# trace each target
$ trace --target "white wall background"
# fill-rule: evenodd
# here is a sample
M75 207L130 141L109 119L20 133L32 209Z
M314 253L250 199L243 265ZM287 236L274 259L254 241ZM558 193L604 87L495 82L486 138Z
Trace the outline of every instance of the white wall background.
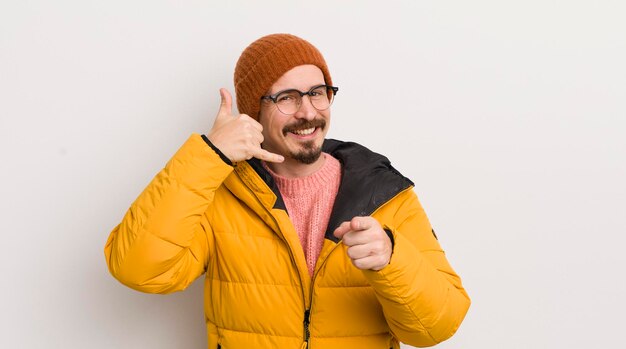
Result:
M287 31L308 39L325 54L335 82L341 89L333 109L331 137L358 141L389 156L396 167L416 182L416 188L445 249L474 301L460 332L440 348L624 348L626 195L626 4L622 1L387 1L227 1L1 1L0 10L0 200L1 229L0 348L206 348L201 281L184 292L168 296L146 295L127 289L108 275L102 250L109 232L121 219L128 206L191 132L207 133L219 103L218 87L232 88L232 74L237 57L246 45L264 34Z

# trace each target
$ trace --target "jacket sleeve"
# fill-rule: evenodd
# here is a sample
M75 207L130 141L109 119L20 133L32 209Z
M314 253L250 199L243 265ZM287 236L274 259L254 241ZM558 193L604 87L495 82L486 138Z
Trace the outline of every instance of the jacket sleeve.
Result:
M152 293L168 293L184 289L206 270L207 262L213 248L213 241L211 227L205 213L213 201L216 191L231 172L233 168L220 159L219 155L207 145L200 135L193 134L182 146L161 171L155 177L131 206L120 223L110 234L104 250L107 264L112 275L122 283L136 290Z
M394 336L403 343L418 347L432 346L451 337L459 327L470 305L470 300L462 285L459 277L450 266L436 238L429 222L413 190L408 190L395 199L402 201L391 222L396 226L384 225L383 227L392 231L394 238L394 250L389 264L379 271L363 271L366 277L374 289L390 328Z

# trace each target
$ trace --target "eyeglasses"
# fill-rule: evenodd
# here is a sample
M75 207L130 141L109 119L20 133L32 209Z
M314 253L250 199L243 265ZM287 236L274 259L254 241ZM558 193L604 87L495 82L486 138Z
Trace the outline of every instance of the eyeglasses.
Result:
M313 86L308 92L302 92L296 89L291 89L277 92L276 94L264 96L261 97L262 100L270 100L274 102L279 110L284 114L289 115L295 114L299 109L302 103L303 96L308 95L312 106L319 111L322 111L328 109L332 103L339 88L337 87L326 85Z

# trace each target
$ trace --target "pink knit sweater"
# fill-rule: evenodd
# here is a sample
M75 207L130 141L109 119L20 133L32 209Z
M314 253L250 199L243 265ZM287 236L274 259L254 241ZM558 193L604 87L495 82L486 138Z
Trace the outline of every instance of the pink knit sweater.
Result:
M341 167L340 162L329 154L321 153L325 160L322 168L310 175L305 177L289 178L278 175L265 166L276 182L283 199L292 222L299 237L303 249L310 275L312 276L323 244L325 233L341 179Z

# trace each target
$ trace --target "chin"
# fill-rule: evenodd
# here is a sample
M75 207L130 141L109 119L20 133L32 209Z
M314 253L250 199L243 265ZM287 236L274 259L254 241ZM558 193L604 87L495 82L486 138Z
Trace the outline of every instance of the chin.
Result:
M293 154L292 158L293 158L297 161L304 164L312 164L316 162L319 158L321 155L321 150L317 152L302 152L295 154Z
M322 147L315 144L315 142L308 142L301 145L300 151L290 152L290 157L299 162L305 164L310 164L314 163L318 160L321 155L322 151Z

